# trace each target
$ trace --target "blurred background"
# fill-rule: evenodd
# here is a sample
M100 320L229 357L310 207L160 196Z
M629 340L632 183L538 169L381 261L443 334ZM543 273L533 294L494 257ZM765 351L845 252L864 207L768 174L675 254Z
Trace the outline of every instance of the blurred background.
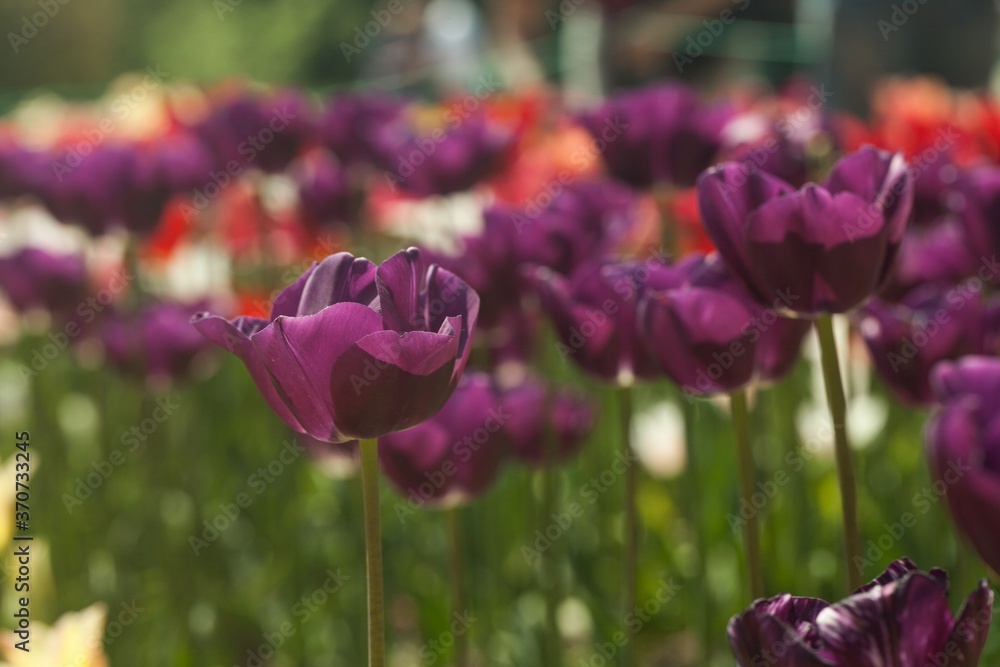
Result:
M826 109L885 120L901 109L912 122L949 116L945 85L989 95L996 59L997 8L992 0L669 0L480 0L5 0L0 6L0 136L32 147L53 146L111 116L113 140L144 141L186 122L234 91L300 90L311 104L352 92L380 90L433 102L477 90L499 91L490 114L532 124L550 108L585 109L615 92L666 80L683 80L710 98L727 89L829 91ZM0 316L0 425L3 433L30 430L33 451L34 619L40 626L99 602L107 608L106 625L80 616L48 632L87 638L88 665L110 665L222 667L361 665L364 653L364 574L360 494L350 458L306 451L267 409L239 361L192 344L182 372L138 373L126 353L115 361L113 340L146 341L138 328L103 334L67 349L52 332L65 331L57 317L18 314L8 306ZM126 291L129 309L140 311L150 293L188 301L219 297L230 313L265 313L273 294L313 261L341 249L380 260L411 241L447 248L438 229L475 229L482 206L458 195L412 203L378 190L365 207L381 233L367 236L335 227L300 233L287 213L294 186L253 172L212 206L224 241L208 237L177 203L136 243L113 238L87 239L35 205L0 206L0 255L40 239L67 252L86 246L90 286L71 305L96 297L98 311ZM736 506L728 414L712 401L688 402L665 381L639 389L636 440L645 446L639 499L644 535L640 600L673 591L644 625L639 653L649 665L732 665L724 640L726 619L744 606L738 536L726 519ZM769 506L763 525L769 589L840 598L839 509L829 442L815 439L819 398L814 359L805 358L788 381L757 397L754 430L764 480L804 454L810 465ZM540 474L510 466L489 492L460 513L471 665L541 666L546 607L538 583L548 575L522 551L549 522L540 513ZM455 627L447 519L440 511L405 512L406 500L387 485L383 492L392 666L452 664ZM622 490L614 485L551 547L561 596L557 617L570 665L602 665L599 646L617 627ZM851 366L865 535L880 536L930 484L920 443L925 411L898 406L862 360ZM541 332L548 382L577 388L596 408L583 456L560 469L560 502L579 500L588 481L600 477L617 446L614 398L552 352L555 339ZM887 548L875 544L869 578L901 554L951 571L963 596L978 574L935 499L914 529ZM520 194L542 158L581 144L572 132L524 150L525 175L503 183ZM698 444L702 493L686 476L685 442ZM7 627L13 607L9 564L0 598ZM884 85L891 75L928 76L902 89ZM252 500L236 514L232 505L242 493ZM13 454L13 442L6 435L0 459Z

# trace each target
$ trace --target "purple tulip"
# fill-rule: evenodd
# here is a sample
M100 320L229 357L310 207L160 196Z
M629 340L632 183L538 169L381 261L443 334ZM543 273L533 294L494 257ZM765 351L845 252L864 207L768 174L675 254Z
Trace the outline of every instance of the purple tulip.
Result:
M241 171L251 167L269 173L281 172L314 138L315 132L313 112L305 98L295 91L287 90L265 97L245 95L228 100L217 107L204 119L191 129L213 151L218 167L230 172L236 171L231 167L234 163Z
M36 309L42 309L61 316L72 315L75 309L85 301L87 293L87 274L85 261L81 255L56 253L38 248L26 247L8 256L0 257L0 289L20 313Z
M376 136L379 128L396 120L402 115L405 109L405 104L403 100L378 91L368 91L363 93L342 95L333 98L327 103L326 110L319 121L319 132L323 144L348 168L374 161Z
M594 410L588 402L567 392L561 391L550 392L541 382L527 379L521 383L503 391L502 402L507 418L503 428L510 436L511 453L525 464L536 467L545 464L548 459L546 448L551 437L553 445L553 461L560 463L568 461L579 452L594 424Z
M664 289L683 284L682 271L659 262L607 264L597 261L582 265L568 277L557 274L546 268L536 268L528 274L545 310L550 317L560 341L556 350L563 360L571 358L586 371L606 380L628 386L637 378L648 379L658 375L658 363L641 339L637 321L637 308L644 293L650 289Z
M384 125L376 131L377 165L384 170L384 180L392 186L414 195L424 197L448 194L468 190L500 169L513 144L514 135L511 131L490 121L481 113L451 123L451 127L422 134L415 133L405 117Z
M195 313L204 309L206 303L188 304L171 301L160 301L148 305L134 315L116 312L108 316L101 326L100 335L107 357L111 364L123 372L130 373L155 381L175 381L189 375L195 368L196 360L204 356L211 348L211 343L190 326L190 320Z
M123 193L122 206L122 222L126 229L138 233L150 233L157 226L171 198L177 194L188 193L205 185L209 180L213 164L211 156L205 147L191 136L181 135L145 148L141 147L133 148L132 167L126 174L121 189Z
M912 179L902 158L867 147L840 160L822 185L809 184L798 190L779 179L735 163L726 163L703 174L698 183L699 202L706 230L727 263L760 303L770 305L776 296L791 296L787 310L803 317L847 311L862 303L886 281L904 233L912 202Z
M977 667L987 637L992 613L993 594L985 579L969 595L956 620L948 607L948 575L938 568L922 573L909 559L897 560L880 576L841 602L831 604L819 599L783 595L757 601L743 613L731 619L728 626L729 642L739 667L766 665L781 667L925 667L929 665L958 665Z
M441 264L464 279L481 294L484 304L481 320L488 327L500 325L510 310L522 311L521 298L528 287L522 277L522 266L533 264L567 275L581 265L607 256L626 234L636 216L637 199L625 188L603 180L568 186L552 197L546 207L532 203L525 207L495 205L484 211L484 229L479 235L465 237L458 255L437 258Z
M995 570L1000 569L1000 429L1000 412L996 410L1000 396L1000 359L982 356L967 356L955 362L942 362L932 372L932 386L942 406L933 416L926 429L925 440L936 490L940 486L953 520L989 567Z
M612 98L597 108L582 115L580 121L592 136L609 171L615 178L637 188L647 188L656 183L668 183L685 187L693 185L699 174L710 165L721 144L721 131L732 115L727 109L704 107L693 90L679 83L653 86Z
M231 321L204 312L192 320L205 336L240 356L270 407L293 429L329 443L374 438L412 427L432 416L444 405L460 378L470 352L470 340L478 314L479 296L460 279L435 265L426 266L415 247L398 253L376 267L371 261L340 252L314 265L275 299L269 319L241 317Z
M931 369L940 361L983 352L984 338L984 319L983 306L978 294L956 300L959 292L946 286L928 284L909 293L896 305L874 298L856 313L857 328L869 349L877 374L901 401L910 405L927 405L934 401L930 382Z
M379 441L379 454L382 470L399 491L417 505L450 506L479 496L489 488L496 478L508 447L504 427L508 418L505 410L501 408L498 394L488 375L469 372L461 381L450 398L438 414L411 429L388 434Z
M351 204L352 194L347 173L336 160L329 155L321 152L310 155L300 163L294 173L294 177L298 186L299 204L305 221L312 226L327 226L336 222L350 223L354 221L355 217Z
M82 158L78 164L62 163L64 156L52 153L49 157L53 162L54 168L42 178L36 179L36 193L53 215L62 222L79 224L92 234L100 234L122 223L126 185L135 166L133 149L129 146L108 144L96 147L92 153Z
M765 311L750 297L717 256L692 255L675 268L678 280L662 289L650 289L644 294L638 315L645 346L670 378L687 392L704 395L738 390L756 380L771 381L778 379L792 368L809 327L808 321L786 319L778 316L776 308L785 305L779 302Z

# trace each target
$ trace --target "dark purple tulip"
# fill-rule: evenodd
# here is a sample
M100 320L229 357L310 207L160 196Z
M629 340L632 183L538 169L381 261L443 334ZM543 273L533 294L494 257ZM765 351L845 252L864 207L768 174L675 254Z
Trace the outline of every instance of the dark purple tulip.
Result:
M396 120L401 116L405 108L403 100L378 91L370 91L365 93L340 95L328 101L326 109L319 122L319 130L321 141L348 168L374 161L376 135L379 128Z
M774 177L735 163L726 163L703 174L698 183L699 202L706 229L724 259L757 300L766 305L785 294L789 311L804 316L844 312L858 306L886 281L905 230L912 203L912 180L902 156L865 148L840 160L822 185L808 184L799 190Z
M778 316L776 309L787 304L775 303L770 309L763 309L750 297L717 256L692 255L675 268L678 280L662 289L650 289L644 295L639 310L639 324L645 346L670 378L688 393L709 394L735 391L756 380L775 381L792 368L809 325L807 321L786 319Z
M509 434L512 454L524 463L533 466L543 466L548 459L546 448L551 437L553 445L553 461L560 463L568 461L579 452L594 424L594 410L588 402L570 393L562 391L552 392L537 380L527 379L521 383L502 392L502 404L508 417L503 429Z
M1000 410L1000 359L982 356L967 356L955 362L941 362L932 373L932 386L942 406L933 416L926 429L925 440L936 492L945 495L950 513L960 531L967 537L983 560L994 570L1000 570Z
M628 386L637 378L648 379L659 375L658 363L640 337L637 320L637 307L646 291L652 289L664 289L682 284L683 276L680 270L657 261L612 264L596 261L581 266L567 278L546 268L538 268L527 274L539 296L543 309L549 315L559 340L556 351L563 360L570 358L585 370L603 379Z
M171 301L158 301L143 307L139 312L132 314L117 312L110 315L101 325L100 336L107 357L111 364L123 372L130 373L155 381L165 380L174 381L189 376L197 360L212 349L211 343L190 326L192 316L206 307L205 303L189 304Z
M132 168L125 175L126 180L123 185L122 222L126 229L139 233L148 233L154 230L171 198L177 194L188 193L205 185L209 180L213 164L211 156L201 143L192 136L180 135L147 147L138 147L133 150Z
M928 283L952 285L967 277L974 275L980 263L979 257L972 252L965 227L961 219L945 218L925 227L908 229L898 250L898 256L889 282L881 293L885 298L894 299L919 286Z
M874 298L856 313L857 328L869 349L877 374L901 401L910 405L927 405L934 401L930 381L931 369L940 361L983 352L984 338L984 312L979 295L965 295L953 288L928 284L909 293L896 305Z
M85 261L81 255L57 253L33 247L25 247L10 255L0 257L0 289L21 313L35 309L42 309L58 315L72 315L74 310L85 301L87 294L87 274Z
M521 275L523 265L534 264L568 276L577 267L608 255L629 230L636 215L637 199L625 188L603 180L567 186L545 200L525 206L495 205L484 211L484 228L480 234L462 239L462 249L457 255L438 258L441 264L468 282L484 299L482 322L487 326L497 326L511 309L521 311L521 298L527 287Z
M965 222L967 235L973 254L978 258L990 257L1000 249L1000 167L991 165L970 170L963 179L961 193L967 203L962 212L961 219ZM995 282L1000 281L1000 276L994 274L989 277Z
M819 599L783 595L757 601L743 613L731 619L728 626L729 643L739 667L757 667L761 665L780 667L926 667L930 665L958 665L976 667L987 638L992 612L993 595L986 580L982 580L968 597L956 619L948 607L948 575L938 568L922 573L909 559L897 560L879 577L839 603L831 604Z
M456 116L450 127L436 129L425 134L416 134L405 117L381 127L376 131L377 164L384 172L384 180L390 185L417 196L443 195L468 190L500 169L513 145L514 135L509 129L489 121L485 114L477 114L461 120Z
M504 428L510 415L500 404L498 393L487 374L469 372L461 381L450 398L438 414L411 429L388 434L379 441L379 454L382 470L399 491L417 505L453 505L479 496L489 488L496 478L508 447Z
M269 319L241 317L231 321L204 312L192 321L207 338L240 356L270 407L293 429L329 443L374 438L412 427L432 416L444 405L460 378L470 352L470 340L477 318L480 297L459 278L435 265L426 266L416 248L397 253L377 267L368 260L339 252L314 265L275 299Z
M53 172L45 153L26 149L14 144L6 144L0 145L0 200L30 194L39 195L39 183L45 179L51 178Z
M251 167L269 173L282 171L315 137L315 123L312 110L306 99L297 92L288 90L264 97L244 95L225 101L192 129L213 152L218 166L231 172L227 165L234 163L241 171Z
M130 146L109 144L99 146L77 163L63 162L64 155L51 151L49 157L52 161L52 169L43 177L36 178L36 193L54 216L62 222L79 224L93 234L99 234L122 224L125 189L135 166L133 150Z
M355 216L351 206L352 194L346 171L331 155L321 152L311 154L299 164L293 173L298 187L300 209L306 222L312 226L327 226L337 222L352 223Z
M699 174L710 165L721 144L721 131L732 115L726 108L709 108L702 104L693 90L681 84L661 84L617 96L581 116L581 122L591 135L610 173L617 179L637 188L647 188L656 183L667 183L686 187L694 184Z

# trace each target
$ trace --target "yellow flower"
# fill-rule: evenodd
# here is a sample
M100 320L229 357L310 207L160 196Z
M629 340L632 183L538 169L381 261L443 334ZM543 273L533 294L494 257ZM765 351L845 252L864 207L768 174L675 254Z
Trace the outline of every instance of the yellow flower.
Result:
M32 624L28 647L30 651L26 652L15 647L22 640L16 633L5 631L0 638L0 651L5 662L0 663L0 667L109 667L103 648L103 635L106 623L107 609L103 603L97 603L79 612L63 614L51 628L37 623Z

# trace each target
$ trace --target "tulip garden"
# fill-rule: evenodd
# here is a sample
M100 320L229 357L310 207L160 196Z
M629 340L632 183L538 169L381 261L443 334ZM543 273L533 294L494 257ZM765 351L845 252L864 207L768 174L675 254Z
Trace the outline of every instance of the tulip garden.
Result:
M824 86L797 79L777 90L741 83L701 90L668 81L573 107L552 90L419 99L370 88L328 94L231 82L211 87L163 86L109 136L99 128L115 113L113 92L87 103L32 98L0 119L0 417L6 437L0 453L2 664L61 666L570 666L908 667L1000 665L991 586L1000 567L1000 224L1000 102L929 79L890 79L879 84L864 117L838 111ZM30 613L30 653L19 647L22 608ZM15 551L31 536L30 576Z

